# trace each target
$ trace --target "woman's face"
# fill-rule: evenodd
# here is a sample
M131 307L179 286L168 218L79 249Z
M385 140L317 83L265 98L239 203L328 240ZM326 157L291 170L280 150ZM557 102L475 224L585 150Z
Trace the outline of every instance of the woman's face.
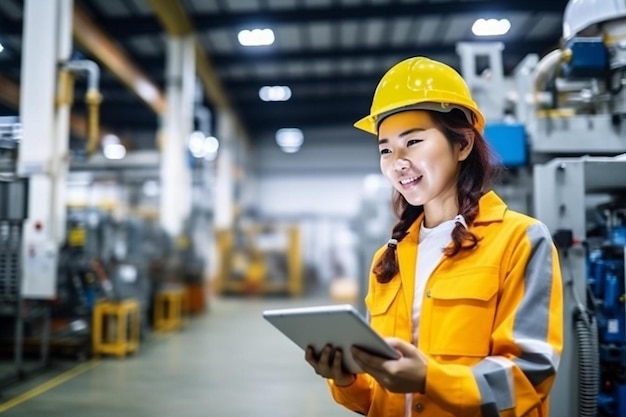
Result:
M459 161L466 159L469 153L468 149L462 150L460 145L451 145L441 131L437 129L428 112L419 110L412 110L394 114L385 118L379 127L378 133L381 171L398 192L402 194L409 204L416 206L424 205L430 202L439 200L443 202L452 196L456 196L456 183L460 165ZM471 150L471 146L464 147Z

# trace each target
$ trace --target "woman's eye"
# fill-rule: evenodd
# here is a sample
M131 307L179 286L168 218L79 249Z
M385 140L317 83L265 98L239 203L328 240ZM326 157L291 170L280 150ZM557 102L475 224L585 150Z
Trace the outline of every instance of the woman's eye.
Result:
M407 146L411 146L420 142L422 142L422 140L416 139L412 139L407 141Z
M388 154L392 152L388 149L381 149L380 152L381 155Z

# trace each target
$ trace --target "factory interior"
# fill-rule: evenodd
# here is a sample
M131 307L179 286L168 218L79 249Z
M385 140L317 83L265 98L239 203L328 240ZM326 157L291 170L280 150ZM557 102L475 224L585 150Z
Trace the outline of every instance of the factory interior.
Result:
M446 63L461 73L486 119L485 135L504 170L494 188L510 209L529 215L546 224L559 251L563 282L564 346L550 400L551 417L626 417L626 0L568 0L0 0L0 414L10 417L106 417L355 416L334 402L325 381L304 361L304 352L262 317L267 309L350 303L366 317L365 299L373 253L388 242L395 220L391 202L392 187L381 173L376 139L352 126L370 110L375 88L386 70L407 57L424 56Z

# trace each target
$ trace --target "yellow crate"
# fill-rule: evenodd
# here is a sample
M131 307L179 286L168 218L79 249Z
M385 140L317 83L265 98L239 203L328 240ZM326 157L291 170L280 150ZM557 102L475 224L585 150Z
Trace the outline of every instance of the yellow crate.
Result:
M136 352L139 348L140 324L140 314L139 303L134 299L128 299L117 302L105 301L100 301L95 305L93 317L93 332L92 337L93 351L94 355L107 354L117 355L119 357L123 357L132 352Z
M186 300L184 288L178 289L170 289L158 291L155 297L154 310L154 328L158 331L164 331L179 330L183 324L183 309Z

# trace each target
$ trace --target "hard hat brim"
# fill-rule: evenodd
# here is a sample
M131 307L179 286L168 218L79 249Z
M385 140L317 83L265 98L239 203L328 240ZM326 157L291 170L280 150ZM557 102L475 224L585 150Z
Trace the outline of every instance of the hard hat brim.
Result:
M459 108L467 115L474 115L474 120L471 120L468 116L468 121L473 124L476 129L480 132L484 131L485 121L484 116L477 110L458 105L454 105L450 106L445 109L437 109L433 104L437 105L440 103L427 102L422 103L418 103L403 107L398 108L393 110L374 115L371 114L364 117L355 122L353 126L368 133L375 135L378 135L378 125L377 121L379 117L385 118L393 114L399 113L404 111L419 110L437 111L446 113L450 111L454 108Z

